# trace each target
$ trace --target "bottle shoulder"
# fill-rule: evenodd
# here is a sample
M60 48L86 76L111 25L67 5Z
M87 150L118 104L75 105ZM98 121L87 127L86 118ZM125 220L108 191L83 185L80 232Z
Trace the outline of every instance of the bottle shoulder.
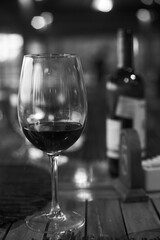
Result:
M140 75L136 74L132 69L118 69L112 75L108 77L107 82L107 83L111 83L108 85L105 86L109 86L109 90L108 87L107 88L109 91L111 85L113 87L111 88L112 90L114 85L114 89L120 93L118 94L122 94L130 96L134 96L143 98L145 94L144 87L144 82Z
M142 77L133 71L134 70L129 68L127 69L119 68L121 69L117 69L109 78L109 82L110 81L116 84L120 85L124 85L129 84L137 86L136 85L140 86L138 85L143 85L143 81Z

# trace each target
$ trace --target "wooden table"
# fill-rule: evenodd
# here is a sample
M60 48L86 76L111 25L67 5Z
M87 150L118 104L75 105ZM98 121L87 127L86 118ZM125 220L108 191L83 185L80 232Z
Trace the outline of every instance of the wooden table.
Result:
M101 178L105 176L105 163L101 162L98 167L97 163L95 164L99 171L94 181L92 173L92 182L87 181L78 188L73 180L77 171L81 171L84 175L85 171L91 172L94 168L87 169L85 164L81 162L71 162L60 166L59 169L59 193L60 203L62 210L74 210L87 217L87 229L84 228L81 233L81 237L84 237L86 230L87 232L87 236L91 239L98 239L99 237L109 239L124 239L128 236L132 239L160 239L160 197L159 193L151 194L148 201L138 202L123 202L118 193L114 188L114 184L116 180L110 179L106 171L106 178ZM0 239L6 240L35 239L47 240L47 235L38 233L29 230L26 226L24 221L26 216L30 215L39 210L41 210L51 201L50 180L50 174L48 168L26 162L22 164L15 164L9 165L5 164L1 164L0 169ZM87 216L85 210L86 204L85 199L88 199L88 205ZM68 177L62 178L67 170L68 174ZM99 173L103 173L100 178Z
M85 147L79 150L74 155L72 152L68 153L69 160L60 164L59 169L59 193L60 203L62 210L74 210L86 217L87 223L81 233L81 238L88 237L87 239L145 239L160 239L160 193L146 193L149 197L147 201L142 201L124 202L115 188L116 179L111 179L108 173L107 163L104 157L105 153L104 146L104 128L98 129L100 120L104 127L104 118L96 117L95 121L90 121L87 127ZM0 171L0 239L7 240L42 240L53 239L44 234L34 232L28 229L25 224L25 218L29 215L41 210L49 204L51 199L51 192L50 175L48 162L46 158L33 159L25 154L18 157L12 154L18 151L19 146L16 142L23 142L17 139L17 135L8 129L2 132L3 126L1 132ZM149 113L147 119L148 143L147 147L148 151L148 156L154 156L160 153L160 114L156 114L160 112L159 101L155 104L153 100L148 109ZM90 118L95 115L90 107ZM83 181L78 181L79 176L83 176ZM88 202L88 208L86 208L86 198ZM91 106L94 106L95 112L95 106L91 100ZM103 105L103 98L100 104ZM105 116L101 114L97 116ZM98 104L97 111L99 111Z

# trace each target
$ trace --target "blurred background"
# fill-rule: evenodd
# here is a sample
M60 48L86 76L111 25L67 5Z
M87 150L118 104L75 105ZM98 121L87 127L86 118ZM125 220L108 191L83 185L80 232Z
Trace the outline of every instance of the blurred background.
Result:
M147 148L151 156L160 154L159 142L160 138L160 132L156 128L160 122L160 0L0 0L0 162L2 177L5 172L1 165L8 165L12 172L5 175L7 180L14 183L18 176L14 169L10 168L10 165L31 162L36 165L45 167L49 170L47 158L41 151L35 150L24 138L20 131L17 116L17 96L22 59L24 54L33 53L55 52L56 53L75 53L79 55L81 59L84 73L84 79L87 87L88 101L88 116L87 125L84 133L71 149L68 150L61 159L60 175L66 184L69 179L73 180L78 187L88 187L92 183L103 180L108 181L107 174L105 132L105 116L106 112L105 93L105 83L108 75L115 71L117 67L117 30L120 28L131 28L134 33L134 58L135 72L140 74L144 79L147 104L147 123L149 131L147 138L147 142L149 141ZM3 209L2 213L6 211L15 213L15 203L13 197L16 191L15 191L11 184L8 191L1 186L2 202L10 199L12 207ZM25 203L23 196L27 196L24 188L25 178L27 189L29 189L27 179L30 179L29 174L25 175L22 167L19 170L21 187L19 188L22 193L23 204L27 209L29 197ZM49 182L41 187L42 193L50 192L46 186ZM80 196L84 199L91 197L88 192L84 193ZM76 161L67 161L76 158L82 160L76 168ZM38 187L37 172L33 171L36 180L34 186ZM66 163L71 163L69 166L70 172L66 175ZM32 197L40 197L36 190L30 190L36 193ZM16 198L18 208L19 210L19 197ZM32 201L34 205L37 201ZM151 144L154 137L155 141ZM41 177L44 175L40 172ZM7 194L11 191L11 195Z
M96 76L98 70L103 74L107 74L113 71L116 67L116 38L117 30L121 27L132 28L135 35L135 59L136 70L141 73L153 78L152 82L158 81L160 60L160 0L69 0L0 0L0 77L1 83L7 87L11 87L16 88L18 83L19 75L19 64L24 53L54 52L71 52L78 53L82 60L84 73L88 75Z
M58 52L75 53L80 55L83 67L85 81L88 93L89 111L88 122L87 129L92 128L89 146L97 146L93 148L93 156L90 151L88 159L105 158L105 90L104 86L107 75L111 73L116 69L117 55L116 48L117 30L123 27L133 29L134 35L134 40L135 68L138 73L143 76L147 98L152 100L154 109L154 99L160 98L160 0L11 0L0 0L0 108L1 148L5 149L12 141L12 147L15 143L8 133L10 128L14 128L16 116L16 101L20 70L23 55L29 53ZM84 154L87 158L87 153Z

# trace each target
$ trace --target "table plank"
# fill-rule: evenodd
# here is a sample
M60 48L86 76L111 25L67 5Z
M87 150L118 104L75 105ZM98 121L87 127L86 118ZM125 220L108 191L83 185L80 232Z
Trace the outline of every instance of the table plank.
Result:
M97 199L96 201L95 208L97 208L97 214L99 214L99 217L102 231L102 235L110 235L108 236L114 239L119 238L125 235L125 227L123 221L123 219L120 207L119 200L112 199Z
M143 231L147 231L160 228L160 220L159 220L155 210L150 200L146 202L141 202L125 203L121 203L122 210L126 227L127 233L130 234ZM143 237L147 237L148 236L146 232L146 236L144 233Z
M153 205L154 205L159 216L160 216L160 197L156 198L152 198Z
M98 224L97 219L97 212L95 210L95 206L94 201L90 201L88 205L88 215L87 220L88 218L87 227L87 233L90 237L92 235L97 237L99 234Z

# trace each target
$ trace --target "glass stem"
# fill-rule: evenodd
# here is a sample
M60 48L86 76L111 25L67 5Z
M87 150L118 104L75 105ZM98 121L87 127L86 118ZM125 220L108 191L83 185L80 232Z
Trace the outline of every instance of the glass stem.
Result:
M51 168L51 180L52 194L51 209L49 215L52 216L56 216L56 217L61 215L61 212L59 204L58 195L58 167L57 160L58 156L49 155L49 157Z

